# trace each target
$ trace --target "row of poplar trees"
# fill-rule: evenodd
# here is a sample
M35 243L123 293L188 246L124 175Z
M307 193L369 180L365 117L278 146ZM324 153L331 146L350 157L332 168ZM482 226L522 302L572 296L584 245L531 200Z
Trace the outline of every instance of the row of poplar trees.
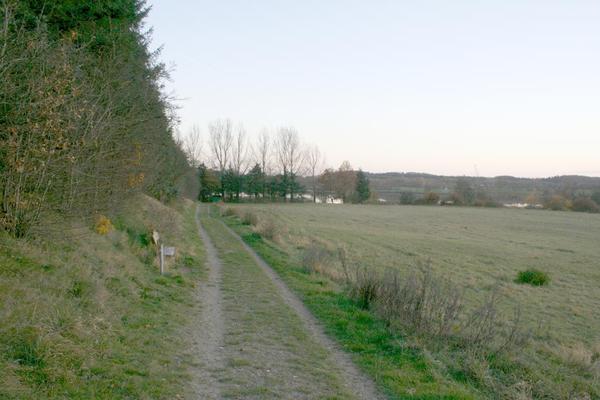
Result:
M161 84L167 73L148 47L149 39L142 22L148 10L144 2L136 0L56 0L50 1L28 0L2 0L0 4L0 193L0 227L16 236L24 236L40 225L45 216L89 218L96 213L117 208L133 193L142 191L162 200L168 199L176 193L178 179L187 172L186 158L172 137L174 115L171 106L161 91Z

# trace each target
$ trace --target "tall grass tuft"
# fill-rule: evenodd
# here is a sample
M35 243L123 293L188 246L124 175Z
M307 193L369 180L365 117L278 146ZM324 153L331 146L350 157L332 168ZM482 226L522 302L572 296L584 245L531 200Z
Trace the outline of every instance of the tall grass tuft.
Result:
M221 215L225 217L236 216L238 215L237 210L233 207L226 207L223 209L221 209Z
M270 240L275 241L277 240L279 233L279 228L273 219L268 218L263 220L255 226L255 232L260 234L263 237Z
M527 270L519 272L517 276L516 281L518 283L524 284L528 284L534 286L542 286L546 285L550 282L550 278L548 274L542 271L534 269L527 269Z
M327 249L317 243L313 241L302 253L302 265L306 273L325 273L326 265L331 261L331 257Z
M375 271L372 270L365 267L355 269L354 279L349 292L350 297L354 299L361 308L366 309L370 309L371 307L376 301L380 295L383 282Z
M350 264L345 249L339 248L338 255L344 273L349 295L362 309L371 309L391 327L395 326L435 340L441 343L449 340L467 349L474 354L496 354L516 345L523 344L529 336L522 330L519 308L515 312L515 316L510 320L500 310L501 297L499 288L494 289L481 305L470 312L466 311L464 305L465 301L464 290L449 280L434 274L429 260L415 269L405 277L396 270L390 270L382 275L371 269Z
M250 211L246 211L243 215L241 219L242 224L247 225L255 226L258 224L259 220L257 216L257 215Z
M435 276L431 269L430 263L428 260L425 265L411 273L406 279L402 279L398 271L389 271L383 280L377 308L379 314L385 318L388 323L399 322L418 332L426 333L440 337L449 335L457 325L463 306L463 292L448 280Z

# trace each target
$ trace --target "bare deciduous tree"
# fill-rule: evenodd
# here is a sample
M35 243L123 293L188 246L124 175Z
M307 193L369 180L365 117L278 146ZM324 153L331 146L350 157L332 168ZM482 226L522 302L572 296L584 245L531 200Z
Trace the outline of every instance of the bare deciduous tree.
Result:
M261 166L263 173L268 174L270 169L272 142L268 129L263 129L260 133L258 137L257 143L255 149L255 158L256 162Z
M244 175L248 168L249 154L249 145L245 128L240 124L237 128L232 143L232 147L230 167L236 175Z
M230 119L212 121L209 125L210 147L215 165L219 172L221 187L221 193L224 199L225 193L223 175L228 165L230 159L233 140L232 123Z
M244 126L241 124L237 127L233 143L231 157L230 168L236 181L235 186L236 199L239 199L241 187L241 178L247 171L249 164L249 146L246 133Z
M264 129L260 132L255 150L255 158L256 162L261 166L262 172L266 176L268 176L270 172L271 154L271 138L269 133L267 129ZM262 187L262 197L265 198L266 188L266 182L263 178Z
M316 202L317 189L318 177L322 168L322 155L319 149L315 144L307 149L306 154L306 158L310 175L311 173L311 180L313 196L313 202Z
M298 133L296 129L292 127L283 127L278 130L276 142L276 153L278 162L283 176L287 179L291 202L292 200L293 202L296 183L296 178L298 174L300 174L303 166L304 158Z
M356 184L356 173L348 161L344 161L336 172L335 189L337 195L343 199L344 203L348 201L352 196L354 192Z
M185 137L181 138L181 146L188 160L189 164L193 167L198 167L201 163L203 146L200 128L196 125L193 125L189 132Z

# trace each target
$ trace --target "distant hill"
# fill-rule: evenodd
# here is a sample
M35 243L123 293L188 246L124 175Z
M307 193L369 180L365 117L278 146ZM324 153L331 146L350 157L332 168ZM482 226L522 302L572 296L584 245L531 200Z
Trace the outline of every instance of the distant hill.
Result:
M586 194L600 190L600 177L592 177L573 175L558 176L546 178L520 178L509 176L485 177L455 176L444 176L421 173L408 172L404 173L396 172L389 172L385 173L367 173L371 183L372 190L376 191L379 197L385 199L389 202L397 202L402 192L412 192L418 195L428 191L438 192L442 196L452 193L458 179L466 179L474 188L484 190L494 199L499 202L522 202L531 192L536 192L540 195L547 195L561 192L565 193Z

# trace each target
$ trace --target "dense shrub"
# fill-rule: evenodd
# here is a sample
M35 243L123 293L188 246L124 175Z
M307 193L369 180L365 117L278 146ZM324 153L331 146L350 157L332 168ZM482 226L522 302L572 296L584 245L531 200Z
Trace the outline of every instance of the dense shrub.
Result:
M596 204L600 206L600 191L594 191L596 192L592 193L591 198Z
M517 283L528 284L535 286L541 286L549 284L550 279L549 275L542 271L534 269L529 269L524 271L519 272L516 281Z
M143 191L165 201L177 194L177 181L188 170L185 156L172 137L173 129L171 107L161 92L161 81L167 74L147 47L149 40L140 24L146 12L144 4L134 0L58 2L12 1L2 2L3 27L0 38L0 153L0 227L16 236L25 236L34 228L39 228L41 216L58 213L63 217L91 218L95 214L117 208L133 193Z
M467 178L461 178L456 181L455 188L453 195L455 199L456 204L471 205L474 203L476 196L476 192Z
M473 205L477 207L498 207L501 205L493 199L488 193L482 190L481 190L477 192Z
M464 199L460 194L456 193L451 193L449 199L450 202L454 205L465 205Z
M425 193L422 199L422 203L429 205L437 204L439 202L440 198L439 194L430 191Z
M572 211L597 213L600 212L600 207L592 198L588 197L579 197L573 201L572 206Z
M545 207L546 208L554 211L558 211L565 210L569 208L569 204L567 200L562 196L558 195L554 195L546 202Z
M414 193L412 192L403 192L400 196L399 203L405 205L415 204L414 203L416 198Z

